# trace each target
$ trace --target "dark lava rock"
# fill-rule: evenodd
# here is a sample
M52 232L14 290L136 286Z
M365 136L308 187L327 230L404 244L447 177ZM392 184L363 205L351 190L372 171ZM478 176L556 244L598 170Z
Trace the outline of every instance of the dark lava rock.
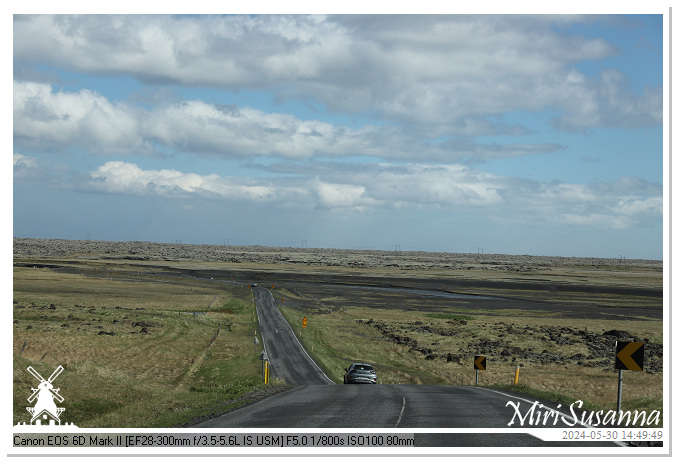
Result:
M631 338L632 336L629 332L621 330L615 330L615 329L603 333L604 336L616 337L617 338L624 339Z

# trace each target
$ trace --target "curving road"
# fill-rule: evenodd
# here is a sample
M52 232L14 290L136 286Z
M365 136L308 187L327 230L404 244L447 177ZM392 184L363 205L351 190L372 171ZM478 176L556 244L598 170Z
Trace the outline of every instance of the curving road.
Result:
M269 290L259 287L253 287L257 314L259 322L260 332L265 350L268 356L271 370L270 378L276 378L285 380L287 384L296 385L323 385L334 384L315 363L305 350L294 334L292 328L284 318L275 304L273 297Z
M517 409L526 419L525 427L529 427L527 414L534 401L511 394L473 386L409 385L336 385L327 377L306 352L279 311L270 292L266 288L254 287L254 292L261 334L270 362L273 376L297 386L290 390L194 426L200 428L261 428L350 429L365 428L388 429L425 429L416 435L415 446L616 446L614 442L546 442L528 433L473 433L475 428L521 430ZM534 425L534 427L548 427L567 428L560 418L556 425L552 419L547 425ZM534 411L544 413L548 410L538 406ZM439 429L434 433L427 433L427 429ZM441 434L440 429L449 429Z

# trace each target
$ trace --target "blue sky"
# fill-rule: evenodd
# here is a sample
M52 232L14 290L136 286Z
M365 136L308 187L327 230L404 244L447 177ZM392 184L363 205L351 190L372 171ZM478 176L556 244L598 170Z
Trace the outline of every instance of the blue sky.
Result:
M158 15L13 16L13 236L22 237L253 245L444 251L596 257L663 258L663 160L663 15L668 8L650 6L645 15L343 15L168 16Z

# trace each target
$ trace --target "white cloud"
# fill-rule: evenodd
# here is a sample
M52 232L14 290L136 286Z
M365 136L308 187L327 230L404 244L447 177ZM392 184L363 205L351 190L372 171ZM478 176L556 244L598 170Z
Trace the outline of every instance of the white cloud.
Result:
M648 220L662 218L662 188L636 179L622 179L619 183L637 186L622 192L615 184L583 185L527 182L486 173L457 165L399 165L359 166L347 164L343 168L294 178L278 177L264 179L222 177L215 174L201 175L170 170L145 170L132 163L113 161L106 163L90 173L90 181L86 188L94 191L120 194L177 198L203 198L271 204L302 210L316 209L331 210L349 209L367 212L375 209L416 209L427 208L480 214L500 221L584 225L604 229L632 227Z
M142 196L176 197L187 198L194 196L208 198L222 198L232 200L265 201L280 200L280 196L295 193L283 188L275 188L264 183L256 184L247 180L221 177L214 174L203 176L192 173L184 173L174 170L143 170L134 164L120 161L110 161L90 173L89 189L102 192Z
M43 169L39 162L36 158L15 153L13 155L13 180L41 180L45 174Z
M590 213L592 214L581 214L565 213L562 218L563 222L569 225L593 227L599 229L625 229L633 225L630 217L624 216L616 216L608 214Z
M62 92L53 92L50 85L27 82L14 82L13 91L13 123L14 137L24 147L41 150L54 151L73 146L84 148L94 154L148 153L152 151L150 144L145 141L137 131L139 119L135 109L125 104L113 104L97 93L84 89L74 93Z
M16 168L24 167L30 169L36 169L40 166L36 158L15 153L13 156L13 166Z
M543 183L527 183L523 192L515 196L510 193L510 209L518 212L521 217L525 215L540 218L547 223L557 224L561 223L582 226L587 226L603 229L624 229L644 225L662 218L663 213L662 208L663 198L662 186L644 181L638 178L623 177L611 183L585 184Z
M553 121L558 128L566 130L581 130L593 127L622 127L629 128L662 125L663 113L662 104L662 86L646 87L642 95L635 95L629 88L628 78L618 70L608 69L603 72L601 81L597 83L590 83L585 81L583 76L573 77L574 71L569 74L567 90L559 104L567 112Z
M83 149L95 155L156 155L160 152L180 152L220 158L246 158L263 155L297 159L322 157L373 156L385 159L413 159L440 161L454 161L468 158L479 159L516 157L528 154L550 153L562 148L555 144L477 144L469 139L452 139L433 145L395 127L365 125L358 128L350 128L316 120L303 120L291 114L271 113L248 107L208 103L200 100L167 103L150 109L125 103L113 103L95 92L83 89L78 92L55 91L49 84L14 81L14 136L18 145L27 149L56 152L69 148Z
M621 83L614 70L607 71L597 80L573 71L573 63L607 58L618 51L604 40L557 33L552 24L589 21L581 17L481 15L387 16L282 16L177 17L136 15L124 16L16 16L14 27L14 57L17 62L42 62L76 71L130 75L149 83L164 82L225 89L255 89L273 92L280 98L298 98L317 101L332 110L355 114L365 112L415 126L433 136L445 134L473 135L499 130L486 118L516 109L535 110L553 106L566 112L555 124L566 129L622 124L626 127L657 125L662 112L662 98L659 87L637 95Z
M345 184L336 184L318 181L314 183L313 187L318 199L318 206L327 209L333 209L347 207L361 209L366 203L374 203L366 198L362 198L366 190L365 186Z
M280 156L288 158L308 158L314 156L322 156L352 154L359 149L360 136L366 133L378 131L369 127L358 130L352 130L313 120L301 120L291 114L267 113L253 108L232 106L224 107L194 100L177 104L155 108L142 123L141 128L145 137L173 150L216 155L227 158L248 157L262 155Z

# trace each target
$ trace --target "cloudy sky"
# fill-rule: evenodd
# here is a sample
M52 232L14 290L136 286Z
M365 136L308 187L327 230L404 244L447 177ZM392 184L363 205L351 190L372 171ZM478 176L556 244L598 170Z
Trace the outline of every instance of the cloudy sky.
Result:
M28 14L13 17L13 235L19 237L376 249L663 259L663 19L663 15L430 15L308 16L304 15L208 16L117 15L45 16Z

